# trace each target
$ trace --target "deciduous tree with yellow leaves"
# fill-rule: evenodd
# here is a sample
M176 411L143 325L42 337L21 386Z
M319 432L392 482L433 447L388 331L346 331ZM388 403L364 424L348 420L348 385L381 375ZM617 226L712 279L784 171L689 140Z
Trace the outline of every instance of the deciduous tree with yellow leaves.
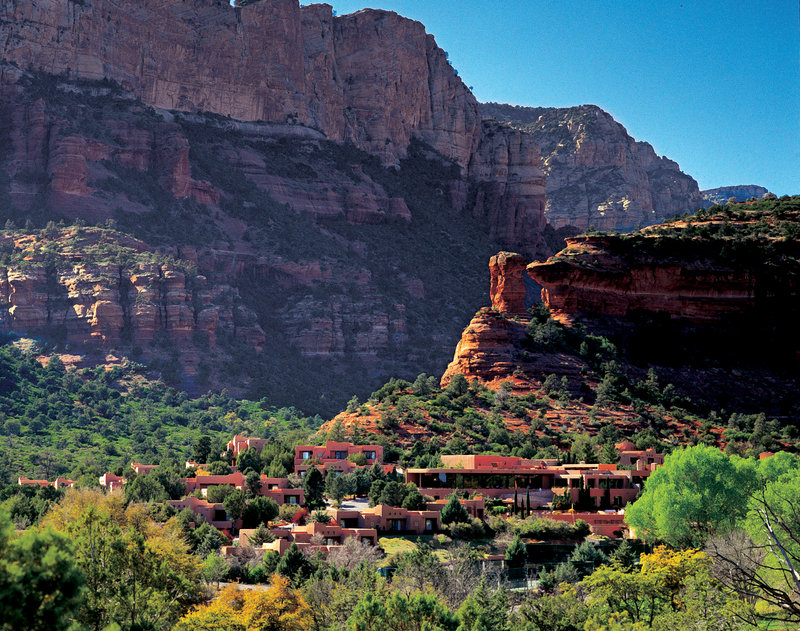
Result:
M181 618L174 631L305 631L311 627L311 610L300 594L289 588L289 580L276 574L272 579L270 587L264 591L248 590L240 590L234 585L227 586L213 602L199 607Z

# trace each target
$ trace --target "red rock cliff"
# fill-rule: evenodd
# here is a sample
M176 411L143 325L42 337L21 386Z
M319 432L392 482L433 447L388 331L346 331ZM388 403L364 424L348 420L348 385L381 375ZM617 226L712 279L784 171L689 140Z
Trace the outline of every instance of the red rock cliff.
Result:
M475 99L449 66L445 55L421 24L390 12L367 10L335 19L328 4L300 7L297 0L264 0L236 10L223 0L142 0L122 3L111 0L13 0L0 7L0 38L4 58L24 68L33 68L80 79L112 79L153 107L176 110L213 112L241 120L292 121L321 130L331 139L349 141L390 161L403 154L412 134L417 134L446 156L466 165L480 138L480 117Z
M527 268L531 277L543 286L542 299L554 315L570 317L580 314L591 317L606 316L622 318L646 312L657 313L694 323L711 323L720 321L727 315L751 311L755 308L756 297L755 286L756 278L750 268L717 265L706 262L666 258L659 260L644 257L634 261L626 260L613 246L620 241L614 236L581 236L567 239L567 248L547 261L531 263Z
M4 60L25 69L39 70L76 79L111 79L150 106L162 109L222 114L243 121L293 122L322 132L328 139L350 142L392 164L405 155L411 138L418 137L454 163L479 184L474 212L487 218L490 236L506 246L525 248L528 254L543 254L539 233L544 226L544 176L539 167L539 146L529 137L497 124L482 127L478 104L422 24L390 12L367 9L337 18L328 4L300 7L297 0L264 0L236 10L223 0L143 0L121 3L111 0L11 0L0 5L0 44ZM183 177L174 187L177 194L207 199L209 194ZM451 190L452 201L461 209L468 200L466 184ZM180 153L167 163L175 174L188 171ZM85 155L87 148L76 145L72 154ZM86 187L78 176L77 188Z
M800 244L797 238L795 201L786 199L777 210L763 206L750 211L745 204L728 211L733 221L726 214L655 226L631 235L590 235L567 239L567 247L549 260L528 265L529 276L542 285L542 298L554 316L566 320L576 319L607 333L619 333L621 342L633 353L657 345L673 362L682 352L707 357L750 358L778 363L781 357L791 362L794 351L800 351L796 320L800 312L800 286L797 281Z
M463 332L451 361L441 379L441 386L445 388L456 374L462 374L469 380L476 380L496 386L503 381L519 378L540 379L547 374L555 373L577 379L579 372L579 362L562 354L550 354L530 353L527 348L527 326L530 320L524 305L526 290L523 277L526 261L521 254L501 252L489 259L491 307L479 310Z
M491 103L481 105L484 116L506 122L529 133L542 149L542 167L547 178L547 200L545 212L549 223L555 227L573 226L584 230L591 226L604 230L630 231L703 206L703 201L696 181L682 171L673 160L657 155L650 143L635 141L611 115L594 105L584 105L566 108L522 107Z

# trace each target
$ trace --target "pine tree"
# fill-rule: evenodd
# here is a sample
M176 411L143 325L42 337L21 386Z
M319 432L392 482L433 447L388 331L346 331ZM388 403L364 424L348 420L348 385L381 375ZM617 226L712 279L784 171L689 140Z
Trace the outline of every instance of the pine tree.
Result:
M324 495L325 487L325 479L323 475L315 466L311 466L305 473L303 477L303 486L305 497L305 505L310 510L325 507Z
M518 568L524 566L527 558L527 549L518 536L516 536L506 551L505 559L509 568Z
M280 560L276 569L277 573L288 578L291 582L293 586L298 587L311 575L311 563L299 549L295 543L292 544Z
M470 521L468 510L459 502L457 495L453 492L441 513L441 521L443 524L458 523L466 523Z

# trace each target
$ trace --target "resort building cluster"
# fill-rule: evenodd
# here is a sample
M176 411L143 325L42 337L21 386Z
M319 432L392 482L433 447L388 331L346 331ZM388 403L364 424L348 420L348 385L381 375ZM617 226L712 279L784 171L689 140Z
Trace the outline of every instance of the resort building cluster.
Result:
M407 535L433 534L442 531L441 513L449 498L455 493L471 518L485 519L487 501L506 506L508 515L521 506L534 515L560 521L585 521L595 535L617 538L628 534L623 519L625 506L634 500L643 487L645 479L663 462L663 456L652 449L638 451L629 440L615 445L621 456L619 465L590 463L558 464L556 460L487 455L441 455L443 467L402 469L383 463L383 446L328 441L324 446L304 445L295 447L294 479L262 476L256 489L249 487L255 494L273 499L280 506L298 506L297 518L287 522L274 522L268 527L275 540L258 547L261 552L272 549L282 554L293 542L300 548L329 551L352 537L362 542L377 544L379 536L386 534ZM370 507L362 500L336 507L327 506L328 523L310 520L303 524L305 499L303 487L297 483L313 466L326 476L339 475L376 464L382 466L385 473L407 483L413 483L427 500L426 510L414 510L381 504ZM189 510L201 521L208 522L237 544L223 548L223 554L236 555L238 547L246 546L254 531L241 528L241 520L231 518L223 504L206 499L209 488L222 485L244 490L248 487L245 474L234 466L240 454L250 448L261 452L268 440L237 435L226 445L233 462L232 472L225 475L205 475L198 463L186 462L187 468L199 466L198 475L183 478L185 497L165 502L177 511ZM99 484L109 492L118 491L126 481L122 476L107 473L99 477ZM158 466L132 462L131 467L136 476L147 475ZM51 485L48 481L19 478L19 485ZM60 478L51 484L57 488L74 485L72 481Z

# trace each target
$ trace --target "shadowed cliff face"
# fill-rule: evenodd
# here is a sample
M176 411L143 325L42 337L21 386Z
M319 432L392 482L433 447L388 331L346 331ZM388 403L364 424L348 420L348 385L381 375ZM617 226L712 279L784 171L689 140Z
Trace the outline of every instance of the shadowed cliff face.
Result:
M155 360L153 367L163 371L165 358L180 350L168 377L173 380L182 372L185 384L193 389L213 386L209 373L213 355L224 354L233 339L262 351L266 335L256 321L256 314L244 306L238 292L231 285L209 282L189 261L153 254L145 243L110 230L78 227L56 229L52 227L40 234L8 229L0 233L0 331L35 335L103 355L111 349L136 347L135 359Z
M298 125L334 141L350 143L393 166L405 157L411 140L415 137L461 168L464 179L471 178L479 189L474 212L488 219L490 235L511 247L527 248L530 255L546 253L535 235L543 229L544 183L536 141L505 127L482 127L477 102L449 64L446 55L420 23L386 11L366 10L336 18L328 4L300 7L296 0L263 0L243 8L233 8L218 0L148 0L122 4L109 0L17 0L0 6L0 39L4 60L21 68L62 76L71 80L111 81L149 106L173 111L214 113L242 121L265 121ZM458 208L475 201L466 183L449 192Z
M115 86L100 82L72 82L6 67L6 84L0 92L0 131L6 151L0 158L0 205L3 217L22 229L30 219L33 230L60 218L104 224L112 220L119 229L136 236L144 250L161 252L192 266L214 286L232 286L244 311L232 307L234 325L261 327L264 346L224 329L218 359L204 358L213 385L259 398L266 395L279 404L298 404L312 411L334 411L355 392L364 395L388 376L441 371L464 320L482 301L480 274L484 258L497 249L485 214L468 212L458 204L475 190L461 174L461 168L415 139L396 168L381 166L380 159L351 145L329 141L321 133L299 125L239 122L208 115L155 112ZM157 336L146 335L147 326L128 328L134 334L120 337L120 308L116 297L98 306L92 295L80 299L86 315L70 319L68 331L40 326L42 303L26 318L21 304L17 316L5 320L5 329L23 333L52 332L55 339L119 349L122 353L144 348L156 360L177 358L180 369L170 382L193 387L198 363L194 324L156 328ZM476 272L454 286L452 279L470 268ZM38 277L19 277L33 287Z
M688 412L703 415L725 413L766 414L795 424L800 417L800 385L797 368L800 351L796 322L800 314L800 197L776 202L726 207L728 215L701 213L687 220L653 227L632 235L593 235L569 238L567 248L546 261L528 264L527 271L541 286L544 305L524 314L518 310L526 289L519 269L526 263L520 255L501 251L489 263L492 307L479 310L463 332L452 360L440 381L443 389L451 385L456 374L495 390L502 388L528 396L550 381L549 396L562 396L561 416L595 432L597 408L609 407L612 397L622 414L637 422L646 421L651 412L642 411L653 404L677 406L662 421L661 431ZM662 383L663 393L654 398L646 392L645 380ZM585 403L596 404L589 416Z

